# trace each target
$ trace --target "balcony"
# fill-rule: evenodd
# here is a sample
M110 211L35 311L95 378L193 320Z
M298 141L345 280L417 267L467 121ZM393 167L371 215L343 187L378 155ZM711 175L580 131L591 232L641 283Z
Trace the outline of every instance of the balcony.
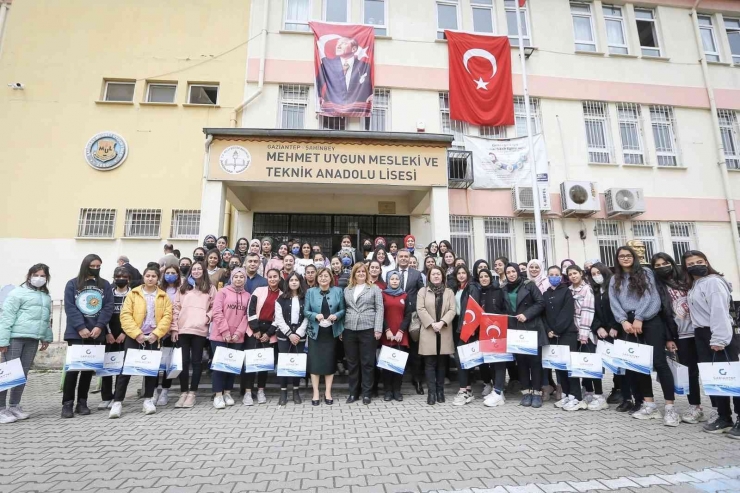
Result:
M472 155L471 151L460 150L456 149L447 149L447 155L448 177L448 187L458 189L467 189L472 185L474 178Z

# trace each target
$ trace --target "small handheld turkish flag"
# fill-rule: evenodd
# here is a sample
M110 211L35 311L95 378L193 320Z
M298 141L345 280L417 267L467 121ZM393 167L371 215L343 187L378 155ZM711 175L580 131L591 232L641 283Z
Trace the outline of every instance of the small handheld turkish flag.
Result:
M463 342L467 342L481 323L481 318L483 314L483 311L479 304L472 298L468 298L467 306L462 325L460 337Z
M508 316L495 314L483 313L481 318L480 327L480 351L486 353L506 353L506 339L508 327Z

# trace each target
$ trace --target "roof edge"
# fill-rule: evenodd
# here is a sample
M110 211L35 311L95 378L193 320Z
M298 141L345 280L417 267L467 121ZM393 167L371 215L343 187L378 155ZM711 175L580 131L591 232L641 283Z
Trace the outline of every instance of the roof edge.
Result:
M449 146L453 140L453 136L446 134L415 133L407 132L387 132L320 130L286 129L242 128L203 128L203 129L204 134L216 137L222 136L237 137L251 137L288 139L293 138L319 138L337 140L377 141L397 141L437 143Z

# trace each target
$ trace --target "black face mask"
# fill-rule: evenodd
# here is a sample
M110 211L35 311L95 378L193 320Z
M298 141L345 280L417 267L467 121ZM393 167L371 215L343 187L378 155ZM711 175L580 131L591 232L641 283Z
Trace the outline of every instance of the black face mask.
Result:
M372 250L372 246L368 244L364 244L366 245L363 245L363 251L368 252Z
M702 277L707 276L709 272L708 270L708 266L704 265L693 265L695 266L688 267L687 270L688 274L693 276Z
M121 287L121 288L126 286L129 282L128 279L119 279L121 278L113 280L115 281L116 286Z
M100 268L96 268L88 267L88 275L98 277L100 272Z
M188 265L184 265L180 267L181 274L184 276L186 276L189 274L190 270L191 267Z
M656 267L654 270L659 277L664 278L670 277L670 276L672 272L672 266L668 265L666 266Z
M216 248L216 243L206 243L205 246L207 250L211 250Z
M205 259L205 257L203 256L194 256L194 260L197 261L204 261Z

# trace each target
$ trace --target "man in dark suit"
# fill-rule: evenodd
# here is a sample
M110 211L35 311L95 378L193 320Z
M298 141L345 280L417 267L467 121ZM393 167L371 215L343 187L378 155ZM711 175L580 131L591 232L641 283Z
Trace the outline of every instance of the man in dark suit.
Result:
M417 270L409 267L411 253L405 248L397 251L397 269L401 277L401 286L407 294L407 302L415 313L416 308L418 293L423 286L423 281L422 274ZM423 375L422 359L418 354L418 343L410 339L410 365L413 382L417 394L422 395L424 394L422 383Z
M336 57L332 58L326 57L322 59L318 78L320 105L323 109L325 102L340 106L355 103L364 103L372 101L373 92L371 66L367 63L356 57L359 46L355 38L340 38L337 42L335 51Z
M143 278L139 270L137 269L129 263L129 259L126 255L121 255L117 261L118 266L125 268L128 272L130 277L130 281L129 285L132 289L139 286L143 283Z

